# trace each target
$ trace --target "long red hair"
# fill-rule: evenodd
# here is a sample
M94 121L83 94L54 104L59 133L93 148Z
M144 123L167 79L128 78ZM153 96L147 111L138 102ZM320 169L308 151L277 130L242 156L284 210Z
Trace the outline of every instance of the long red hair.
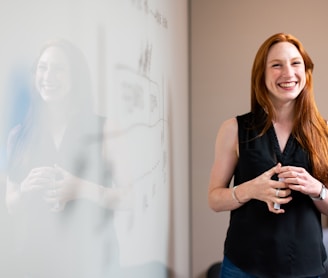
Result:
M265 83L265 72L268 53L271 47L277 43L282 42L288 42L295 45L302 57L305 65L306 85L295 101L295 115L292 133L303 148L308 151L312 166L313 175L322 182L328 183L328 132L327 123L320 114L314 99L312 74L314 65L310 57L299 40L290 34L278 33L268 38L260 47L257 53L253 64L251 80L251 111L257 116L262 117L265 110L266 120L261 134L263 134L269 129L272 124L272 120L275 119L275 110L269 97L269 93Z

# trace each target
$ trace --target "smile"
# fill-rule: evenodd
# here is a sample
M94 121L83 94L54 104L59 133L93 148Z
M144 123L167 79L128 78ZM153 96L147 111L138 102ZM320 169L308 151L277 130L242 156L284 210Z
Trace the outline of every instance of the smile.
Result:
M293 87L298 83L296 82L292 81L294 82L289 82L279 83L279 86L283 88L289 88Z
M59 87L60 86L54 85L46 84L48 85L44 84L43 83L42 88L45 90L51 90L49 91L53 90L57 90Z

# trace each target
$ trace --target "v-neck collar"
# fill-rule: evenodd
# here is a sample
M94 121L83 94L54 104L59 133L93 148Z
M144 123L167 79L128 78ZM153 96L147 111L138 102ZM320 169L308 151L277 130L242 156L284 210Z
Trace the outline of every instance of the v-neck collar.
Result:
M272 143L274 153L277 156L278 162L284 162L285 157L287 157L289 152L291 148L291 145L293 141L293 137L292 134L290 134L287 141L285 146L283 150L281 150L276 132L273 125L272 125L269 130L269 136Z

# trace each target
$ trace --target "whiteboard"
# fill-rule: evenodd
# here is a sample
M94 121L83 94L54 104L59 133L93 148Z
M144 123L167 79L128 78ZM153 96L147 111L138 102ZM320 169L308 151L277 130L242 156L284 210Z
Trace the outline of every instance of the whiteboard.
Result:
M3 264L0 268L4 276L9 277L21 262L12 253L15 243L13 235L21 232L15 231L11 216L8 212L5 202L6 188L6 141L10 129L22 120L29 104L28 97L22 93L20 86L13 86L12 74L22 77L34 62L41 46L45 41L55 38L65 38L80 48L85 54L91 73L94 114L106 119L102 131L104 136L103 152L113 189L128 188L129 196L122 207L113 208L113 217L119 249L120 276L125 277L167 277L177 268L176 272L181 272L175 262L169 259L172 253L185 255L183 264L179 263L184 270L188 271L188 160L188 133L187 28L187 1L181 1L178 5L174 1L144 0L77 1L73 0L45 1L32 0L27 2L5 1L0 12L0 32L4 42L1 55L2 62L0 69L1 103L4 116L1 122L1 169L2 179L1 196L3 201L1 205L2 227L6 227L2 236L0 257ZM175 243L182 235L181 248ZM22 84L28 84L28 80L23 80ZM173 217L175 210L179 212Z

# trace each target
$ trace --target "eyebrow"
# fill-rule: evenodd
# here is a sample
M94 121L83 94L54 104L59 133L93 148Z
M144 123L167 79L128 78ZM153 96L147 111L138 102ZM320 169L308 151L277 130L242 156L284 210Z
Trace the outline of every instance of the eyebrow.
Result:
M50 64L51 66L60 67L66 66L67 65L63 62L53 62L49 63L48 61L40 60L39 61L37 65L46 65Z
M271 59L273 60L267 61L268 65L269 63L272 64L270 63L282 62L286 60L284 59ZM294 57L288 60L294 61L297 60L303 60L302 56L298 56Z

